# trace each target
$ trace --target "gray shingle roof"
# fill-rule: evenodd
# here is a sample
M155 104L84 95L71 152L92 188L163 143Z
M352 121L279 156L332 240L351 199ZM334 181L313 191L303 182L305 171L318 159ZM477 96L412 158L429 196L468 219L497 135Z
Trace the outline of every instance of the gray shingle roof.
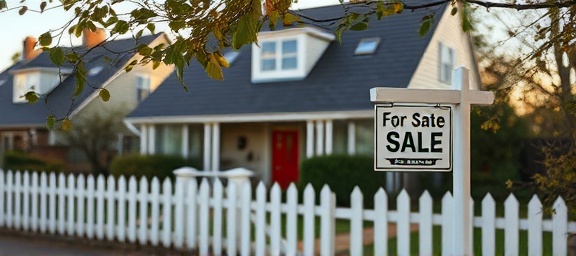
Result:
M69 111L74 110L84 101L88 99L91 94L95 92L96 88L101 88L105 82L121 70L129 59L134 55L134 51L129 51L141 43L148 44L158 37L158 35L141 36L138 40L130 39L125 39L117 40L106 43L104 47L95 48L86 54L83 58L87 72L93 67L100 66L104 69L96 75L86 77L87 81L91 86L86 85L82 93L72 100L73 95L76 87L76 83L74 75L70 75L65 79L52 91L48 94L47 98L42 98L34 104L24 103L13 103L12 99L13 95L13 76L9 71L21 69L55 67L50 61L48 53L44 52L32 60L26 62L22 61L8 68L0 74L0 80L6 79L6 82L0 86L0 127L39 126L45 125L47 116L52 114L59 118L65 116ZM79 46L76 50L81 51L87 51Z
M251 84L251 46L245 46L240 49L240 54L233 66L224 70L224 81L218 81L208 78L201 66L194 61L184 72L184 80L189 92L183 90L174 73L168 78L143 102L129 116L130 118L172 116L189 116L212 115L301 112L324 111L366 110L374 108L369 98L369 89L377 86L396 87L407 87L410 80L434 32L435 25L425 37L420 38L418 33L422 17L435 11L440 18L445 6L432 9L414 11L386 17L379 21L374 17L371 21L368 29L363 31L348 31L344 33L341 46L337 41L332 42L305 80ZM382 40L375 55L361 56L354 56L354 51L361 38L380 37ZM342 6L332 6L305 10L302 11L305 15L319 19L337 17L342 14Z

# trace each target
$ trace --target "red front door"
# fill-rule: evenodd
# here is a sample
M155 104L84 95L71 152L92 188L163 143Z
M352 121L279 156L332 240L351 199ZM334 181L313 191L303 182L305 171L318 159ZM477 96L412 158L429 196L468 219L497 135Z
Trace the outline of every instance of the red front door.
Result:
M299 174L298 165L299 161L298 160L298 131L294 130L273 130L272 135L272 180L280 185L283 190L287 189L290 183L298 181L298 172Z

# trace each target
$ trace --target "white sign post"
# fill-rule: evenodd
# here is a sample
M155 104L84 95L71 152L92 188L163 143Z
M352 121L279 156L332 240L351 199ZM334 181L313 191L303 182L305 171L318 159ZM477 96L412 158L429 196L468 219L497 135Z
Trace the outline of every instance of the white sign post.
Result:
M453 255L472 255L472 220L470 186L470 115L471 105L490 105L494 100L494 94L490 92L469 90L469 71L465 68L461 67L453 71L452 80L452 90L407 89L387 88L374 88L370 91L371 101L377 104L375 110L375 170L428 171L446 171L453 170L453 206L454 210L453 227ZM425 112L425 106L436 106L441 110L444 105L450 105L452 113L453 126L451 130L452 139L446 138L448 120L444 112ZM386 106L392 107L396 104L415 106L421 106L413 112L402 110L398 112L385 110ZM448 169L443 161L447 157L446 152L452 152ZM429 121L426 127L422 127L422 116L427 116ZM396 165L387 163L388 159L397 160ZM432 114L434 114L434 126L432 126ZM403 118L405 123L401 126Z

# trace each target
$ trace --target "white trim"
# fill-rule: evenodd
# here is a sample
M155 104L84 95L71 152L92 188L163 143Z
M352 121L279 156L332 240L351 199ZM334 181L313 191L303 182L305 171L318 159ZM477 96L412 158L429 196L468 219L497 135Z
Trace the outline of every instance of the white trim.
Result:
M150 126L149 124L148 135L149 133L148 144L148 154L152 154L151 155L155 154L156 145L156 131L155 126L156 125L152 124Z
M211 124L209 123L205 123L204 126L204 150L203 165L203 169L206 171L210 170L211 164L211 136Z
M309 158L313 157L315 152L314 151L314 122L313 120L309 120L307 121L306 138L306 157Z
M327 155L331 155L333 151L333 121L331 120L326 120L325 123L325 152Z
M312 27L303 27L299 28L294 28L272 31L266 31L258 33L258 41L274 38L299 35L302 34L306 34L328 41L334 41L336 37L335 37L333 33L328 33L316 28Z
M323 155L324 153L324 142L323 144L324 138L324 122L323 120L319 120L317 121L316 122L316 155L319 156Z
M73 69L67 68L60 68L38 67L30 67L32 68L17 69L9 71L9 75L10 74L14 75L20 73L39 72L47 72L54 73L71 74Z
M355 155L356 153L356 126L354 121L350 120L348 123L348 138L347 153L350 155Z
M147 141L148 135L148 125L144 124L141 125L140 140L140 154L143 155L147 155L148 150L147 149L148 139Z
M133 124L150 123L163 123L167 124L174 123L207 123L214 122L225 123L248 122L261 122L284 121L304 121L316 119L343 119L366 118L373 118L374 112L373 108L368 110L357 110L333 112L314 112L292 113L272 113L250 114L228 115L230 114L218 115L186 116L173 116L151 117L141 117L125 118L126 121Z
M212 166L211 171L215 172L219 172L220 166L219 167L220 159L220 127L219 123L214 123L212 126Z

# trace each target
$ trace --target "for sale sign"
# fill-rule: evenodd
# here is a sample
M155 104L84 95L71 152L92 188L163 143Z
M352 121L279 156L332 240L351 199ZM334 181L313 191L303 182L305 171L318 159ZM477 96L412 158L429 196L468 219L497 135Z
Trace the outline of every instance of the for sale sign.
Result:
M375 170L380 171L451 171L452 167L452 106L429 105L421 106L413 106L375 105Z

